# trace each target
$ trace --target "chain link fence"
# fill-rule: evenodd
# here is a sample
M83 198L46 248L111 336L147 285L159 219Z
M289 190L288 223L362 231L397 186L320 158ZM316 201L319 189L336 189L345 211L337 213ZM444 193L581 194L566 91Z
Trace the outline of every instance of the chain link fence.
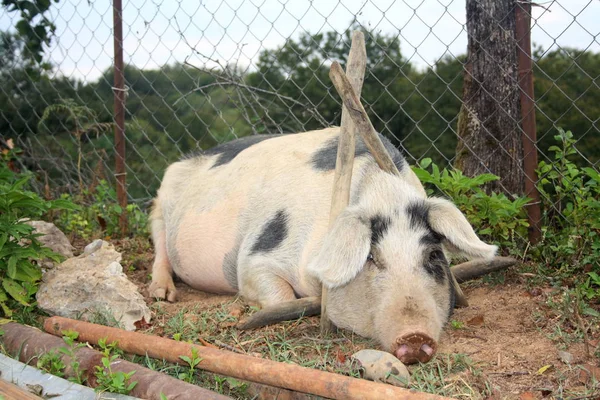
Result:
M126 172L128 200L145 206L155 194L166 167L188 152L209 148L242 136L267 133L299 132L339 124L342 104L328 77L330 63L336 59L344 65L350 46L350 33L357 28L365 31L368 61L362 100L375 127L406 153L412 164L428 156L441 167L454 164L467 58L467 24L464 1L367 0L363 1L273 1L213 0L202 2L126 1L122 12L125 65ZM113 3L61 0L51 6L51 20L57 25L56 34L46 52L52 70L33 80L19 57L23 45L12 35L20 13L0 8L0 28L3 32L3 59L0 63L0 135L24 150L23 164L39 174L39 190L52 197L84 190L104 179L114 184L113 65ZM552 161L555 154L549 151L559 128L573 131L577 164L598 170L600 155L600 87L600 49L599 34L600 1L545 1L532 8L531 31L539 160Z

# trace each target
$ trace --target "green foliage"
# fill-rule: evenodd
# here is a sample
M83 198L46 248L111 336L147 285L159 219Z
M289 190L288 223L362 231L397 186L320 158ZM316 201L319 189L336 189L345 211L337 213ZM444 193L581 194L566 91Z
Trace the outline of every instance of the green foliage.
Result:
M540 48L534 49L534 90L536 97L536 117L537 135L541 148L546 149L554 144L554 136L556 127L568 128L579 138L578 149L586 159L593 163L597 163L600 159L600 133L596 119L600 112L600 92L597 85L597 78L600 74L600 53L567 47L561 47L552 51L545 51ZM587 160L575 153L570 160L579 165L587 164Z
M442 193L448 196L466 216L468 220L476 229L478 234L487 239L512 249L515 248L515 243L523 240L527 235L528 222L523 207L528 203L529 199L525 197L519 197L513 200L509 199L503 194L493 193L487 194L480 187L487 182L497 180L497 176L490 174L484 174L471 178L464 175L461 171L454 169L440 169L431 159L425 158L413 170L424 185L429 195Z
M538 187L542 201L543 239L535 248L533 254L552 270L569 274L585 269L600 274L600 174L592 168L578 166L571 160L577 156L576 142L571 131L559 129L555 139L558 145L553 145L548 150L555 154L552 162L540 161L538 169L539 182Z
M87 346L83 343L76 343L76 339L77 339L79 335L76 331L67 330L62 332L64 341L68 347L63 347L59 348L60 352L70 358L71 362L70 364L73 376L69 377L68 380L81 385L84 384L87 378L85 376L85 371L80 369L80 362L76 360L75 354L75 350Z
M451 320L451 325L452 329L458 330L463 329L465 328L465 324L463 322L456 320Z
M191 347L192 357L186 356L178 356L188 364L189 370L179 375L179 379L181 379L188 383L192 383L194 379L195 369L198 364L202 361L202 358L198 356L198 351L195 347Z
M8 152L3 155L0 167L0 278L1 282L0 295L0 306L6 316L12 316L12 311L8 306L9 299L16 301L20 305L29 307L36 292L38 283L41 278L41 272L37 263L42 260L49 259L56 261L61 261L61 256L40 243L37 239L41 234L34 233L34 228L25 222L39 219L49 211L62 209L74 211L79 208L72 203L65 200L46 201L33 192L27 190L26 186L32 177L32 174L17 174L8 167L12 153Z
M102 351L103 356L101 360L103 366L96 366L95 375L97 379L97 384L96 391L107 391L112 393L125 394L129 394L133 388L137 385L137 381L130 382L131 377L135 374L136 371L125 373L121 371L113 371L111 367L112 362L120 356L116 351L117 342L113 342L107 345L105 338L99 340L98 344Z
M58 350L54 350L45 353L40 356L36 364L36 367L41 370L56 376L60 377L64 377L64 371L66 367Z
M25 43L22 54L23 58L28 61L28 69L33 73L37 72L39 68L43 70L48 70L51 68L49 64L43 62L44 45L50 46L52 35L55 33L56 27L44 14L49 10L51 4L51 0L2 0L2 5L10 12L18 11L20 15L21 19L17 21L15 27L18 34ZM53 0L56 4L58 0Z
M583 297L588 301L600 299L600 275L595 272L587 272L588 277L579 287L580 291ZM596 312L595 317L600 317L600 313Z
M84 238L88 238L100 232L106 236L120 236L119 219L123 209L116 201L116 191L105 180L101 180L98 185L91 189L84 188L80 195L73 196L64 193L61 198L84 204L83 209L77 212L66 210L60 213L57 218L56 224L66 232L74 232ZM129 233L137 235L148 235L147 229L148 215L136 204L128 204L126 209Z

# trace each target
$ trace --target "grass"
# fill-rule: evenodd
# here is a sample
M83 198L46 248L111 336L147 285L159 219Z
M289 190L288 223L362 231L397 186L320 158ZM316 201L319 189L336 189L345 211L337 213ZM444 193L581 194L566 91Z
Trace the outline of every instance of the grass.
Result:
M429 393L434 393L438 395L459 398L481 398L491 394L491 385L484 376L481 369L465 354L439 354L426 364L418 364L411 372L411 381L410 388L416 390Z

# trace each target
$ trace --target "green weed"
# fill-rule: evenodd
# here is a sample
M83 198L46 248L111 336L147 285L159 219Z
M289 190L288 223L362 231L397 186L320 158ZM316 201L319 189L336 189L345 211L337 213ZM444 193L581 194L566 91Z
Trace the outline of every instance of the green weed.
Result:
M523 207L531 200L525 197L517 197L511 200L503 194L493 193L487 194L480 187L486 183L500 178L492 174L483 174L472 178L464 175L461 171L454 169L441 169L428 158L424 158L413 170L426 188L428 195L439 194L447 195L465 215L468 220L475 228L477 232L482 238L506 247L510 250L516 251L522 247L523 240L527 237L527 228L529 224ZM521 246L516 245L521 242Z
M137 381L131 381L131 377L135 374L136 371L125 373L121 371L113 371L111 365L112 362L120 356L117 347L117 343L114 342L107 344L105 339L100 339L98 344L102 351L103 356L101 360L103 366L95 366L95 376L97 380L97 384L96 391L107 391L112 393L125 394L129 394L133 388L137 385Z

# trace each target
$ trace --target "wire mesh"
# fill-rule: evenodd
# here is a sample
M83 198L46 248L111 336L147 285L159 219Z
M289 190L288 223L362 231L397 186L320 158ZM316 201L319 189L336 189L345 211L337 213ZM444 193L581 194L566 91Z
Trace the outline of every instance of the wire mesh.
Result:
M247 135L306 131L340 123L341 103L328 77L328 67L334 59L344 64L349 49L351 30L362 29L366 34L368 62L362 100L376 129L401 148L413 163L428 157L442 167L455 163L459 118L467 69L467 24L464 1L369 0L361 1L273 1L213 0L206 2L126 1L123 12L126 98L126 166L129 201L145 204L154 196L166 167L188 152L204 149ZM56 34L46 54L53 68L39 79L30 78L18 56L23 49L16 39L8 45L9 32L14 32L20 14L0 7L0 28L3 32L3 60L0 64L0 133L26 151L22 163L39 174L39 191L50 189L52 196L80 191L104 178L114 183L112 3L62 0L52 5L50 18L57 26ZM600 44L598 40L600 2L560 0L533 5L532 31L538 149L540 160L553 161L552 147L558 127L573 131L577 164L598 170L600 157L599 106ZM516 157L506 152L499 157Z

